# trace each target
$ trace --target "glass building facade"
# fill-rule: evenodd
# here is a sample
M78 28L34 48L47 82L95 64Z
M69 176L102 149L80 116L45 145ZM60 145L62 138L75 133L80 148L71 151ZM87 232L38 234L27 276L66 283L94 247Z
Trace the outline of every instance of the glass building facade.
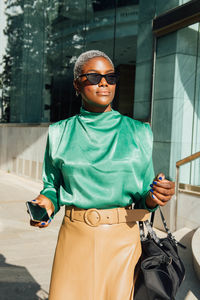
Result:
M172 169L178 159L176 157L183 158L200 151L200 23L197 22L193 24L180 29L176 31L158 38L157 40L155 72L152 127L156 138L154 149L154 159L156 162L156 156L160 157L159 152L165 157L162 164L162 168L170 168L169 161ZM181 174L181 181L185 183L191 183L195 185L200 185L200 159L188 164L182 166L180 170ZM175 177L175 168L172 176ZM160 164L159 160L156 165Z
M113 106L129 116L133 116L133 106L137 39L138 17L138 0L112 0L108 1L102 0L81 0L77 1L67 0L18 0L16 1L6 1L7 25L5 32L8 37L8 44L4 60L6 83L5 90L4 113L4 120L11 122L24 122L29 123L52 122L72 116L79 111L81 100L76 98L73 86L73 69L74 63L79 54L86 50L95 49L103 51L112 58L117 70L121 72L121 77Z

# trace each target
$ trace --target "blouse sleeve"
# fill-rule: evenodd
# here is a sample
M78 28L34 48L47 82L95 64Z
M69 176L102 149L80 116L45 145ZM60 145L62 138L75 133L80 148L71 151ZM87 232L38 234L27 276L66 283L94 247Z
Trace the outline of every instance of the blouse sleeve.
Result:
M153 208L149 208L146 204L146 198L149 192L150 188L150 184L152 183L155 176L152 158L153 138L153 136L151 128L149 124L142 124L144 125L143 129L145 129L145 131L141 131L142 135L141 134L140 139L142 142L141 149L143 152L144 157L146 157L146 161L147 161L145 170L144 171L143 179L142 192L137 198L135 204L134 208L137 209L146 209L151 212L155 211L157 209L158 205L157 205Z
M54 212L52 216L53 217L59 211L60 207L58 197L58 191L60 186L61 176L60 171L53 162L51 155L51 154L50 131L48 135L47 141L44 159L43 164L42 177L43 183L44 185L42 191L39 193L45 196L51 200L54 206Z

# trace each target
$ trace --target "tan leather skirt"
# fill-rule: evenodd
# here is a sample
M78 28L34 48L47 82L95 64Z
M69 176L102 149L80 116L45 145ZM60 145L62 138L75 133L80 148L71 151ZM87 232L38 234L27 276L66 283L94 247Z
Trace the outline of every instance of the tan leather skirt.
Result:
M89 214L84 215L85 210L75 211L75 217L69 209L67 209L60 230L54 259L50 287L49 300L132 300L134 288L134 268L141 254L141 247L138 226L135 221L128 221L135 218L126 217L127 221L115 223L114 219L119 221L121 213L126 215L125 207L118 209L106 209L106 215L102 215L90 210ZM118 215L113 219L113 211L117 210Z

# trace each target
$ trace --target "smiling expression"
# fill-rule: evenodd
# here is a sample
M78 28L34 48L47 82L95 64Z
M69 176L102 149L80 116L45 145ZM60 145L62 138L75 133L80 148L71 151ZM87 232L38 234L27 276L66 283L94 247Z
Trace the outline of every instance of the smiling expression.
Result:
M84 108L89 111L97 112L110 111L111 109L111 103L113 100L115 93L116 84L112 85L108 84L104 76L98 84L92 84L87 80L86 76L82 76L84 77L80 77L74 81L74 85L77 92L81 94ZM82 69L82 74L93 73L98 73L103 75L114 72L114 69L110 62L104 57L96 57L91 59L86 62Z

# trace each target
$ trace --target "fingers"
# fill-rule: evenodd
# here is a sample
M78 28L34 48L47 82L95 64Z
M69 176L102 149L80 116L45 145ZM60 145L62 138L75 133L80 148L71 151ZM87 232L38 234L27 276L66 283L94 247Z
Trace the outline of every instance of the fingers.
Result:
M36 222L32 220L30 220L30 225L35 227L44 228L48 226L50 224L51 220L50 218L47 222L44 221L40 222Z
M161 206L163 206L171 199L175 192L175 183L166 179L165 180L165 175L162 173L161 173L157 175L153 182L150 186L151 187L150 192L150 196L151 196L153 201Z
M160 200L165 202L170 200L172 196L173 195L167 196L162 194L155 191L153 193L154 197L155 196Z
M46 202L42 200L44 199L40 199L36 198L36 199L31 200L31 202L40 206L41 207L45 208L49 217L49 220L47 221L40 221L42 222L30 220L30 225L35 227L44 228L48 226L52 219L51 218L52 211L51 209L47 209L48 207L47 203L44 203Z
M174 193L175 189L169 185L169 187L164 186L164 188L162 185L162 188L160 184L160 186L156 184L153 184L149 186L153 189L153 191L166 196L172 196Z
M41 207L46 208L46 203L41 199L36 198L36 199L31 200L31 202L32 202L39 205Z
M34 199L30 201L36 204L38 204L38 200L37 199Z
M153 185L158 186L156 187L161 187L161 188L163 187L165 189L174 189L175 187L175 183L171 181L165 179L161 181L159 180L155 180L153 181Z
M156 204L160 206L164 206L166 203L162 201L158 198L157 197L157 196L150 192L149 194L151 198L152 201Z
M164 180L165 178L165 174L163 173L159 173L156 177L155 179L158 180Z

